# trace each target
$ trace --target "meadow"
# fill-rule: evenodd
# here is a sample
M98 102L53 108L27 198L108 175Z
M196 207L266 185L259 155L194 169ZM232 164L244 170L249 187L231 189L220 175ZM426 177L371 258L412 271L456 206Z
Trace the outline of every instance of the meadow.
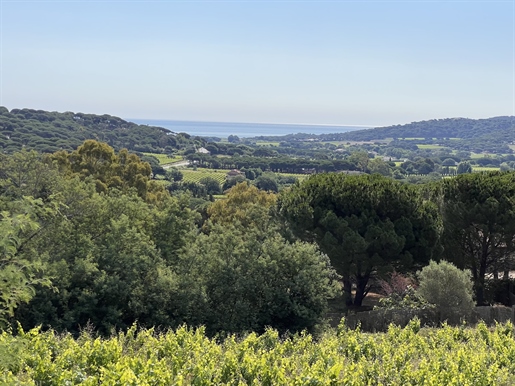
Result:
M391 325L388 332L372 334L347 329L342 322L337 329L327 331L317 338L305 333L282 337L274 330L270 329L260 335L253 333L241 337L207 338L202 328L192 329L186 327L159 333L154 330L139 330L135 327L106 339L84 332L76 339L70 335L42 332L38 329L13 334L4 331L0 336L0 383L22 385L170 385L429 385L515 385L515 343L513 326L509 323L490 328L481 323L475 328L463 327L421 328L418 320L413 320L405 329Z

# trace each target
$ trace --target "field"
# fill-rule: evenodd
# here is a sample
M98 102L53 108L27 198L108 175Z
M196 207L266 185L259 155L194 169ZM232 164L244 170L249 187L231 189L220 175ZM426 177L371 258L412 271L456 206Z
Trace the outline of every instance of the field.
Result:
M319 143L324 144L328 143L336 146L340 146L347 147L347 142L349 141L322 141Z
M471 152L470 158L472 159L483 158L485 157L485 154L483 153L477 153Z
M260 336L253 333L241 338L230 336L224 340L207 338L202 328L195 330L182 327L175 331L157 333L152 330L138 330L135 326L125 333L118 333L107 339L96 338L85 332L75 340L71 335L41 332L37 329L16 334L4 332L0 335L0 384L27 385L217 385L465 385L513 385L515 381L515 338L512 324L498 325L492 330L480 323L476 328L457 327L421 328L418 320L413 320L405 329L391 325L387 333L370 334L347 329L343 323L335 330L331 330L318 339L304 333L282 338L275 330L269 330Z
M417 147L420 149L426 149L435 150L444 148L445 147L440 145L424 144L417 144Z
M494 171L498 171L501 169L498 167L487 167L477 166L473 165L472 168L473 172L485 172Z
M277 175L282 176L289 177L293 177L299 180L299 182L300 182L304 180L310 176L309 174L304 174L286 173L276 173Z
M189 168L181 168L180 170L183 174L183 181L188 182L199 182L201 178L210 177L216 179L222 185L229 170L223 169L213 169L199 168L196 170ZM284 173L277 173L278 175L285 176L292 176L296 178L300 181L306 179L309 175L302 174Z
M276 147L279 146L279 142L263 141L258 141L260 140L256 141L256 145L263 146L272 146Z
M182 161L183 158L180 156L169 157L169 156L165 154L151 153L143 153L143 154L148 156L152 156L158 159L160 165L164 165Z
M199 168L195 170L188 168L184 168L179 170L183 173L183 182L199 182L202 178L209 177L213 178L221 184L225 181L226 176L229 170L217 169L219 170L211 169Z

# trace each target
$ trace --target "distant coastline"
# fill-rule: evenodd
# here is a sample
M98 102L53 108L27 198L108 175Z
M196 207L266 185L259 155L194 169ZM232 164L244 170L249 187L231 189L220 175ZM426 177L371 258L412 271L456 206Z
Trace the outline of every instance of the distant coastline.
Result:
M162 127L170 130L174 132L184 132L194 136L227 138L230 135L236 135L243 138L262 136L281 136L291 134L303 133L317 135L322 134L341 133L369 128L374 126L315 124L288 124L266 123L247 123L225 122L188 121L168 120L145 119L126 119L137 124Z

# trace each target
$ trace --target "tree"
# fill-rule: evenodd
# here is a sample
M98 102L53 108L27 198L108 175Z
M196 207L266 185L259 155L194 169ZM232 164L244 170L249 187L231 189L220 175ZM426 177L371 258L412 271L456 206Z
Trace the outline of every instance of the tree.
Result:
M173 181L177 182L182 180L183 178L183 174L181 171L174 167L170 168L166 171L166 179L170 181Z
M77 331L90 321L102 334L107 334L114 328L125 328L136 322L149 327L154 325L175 326L177 278L173 268L178 259L179 253L191 239L193 216L186 206L186 197L177 198L168 197L157 205L149 205L133 191L125 193L118 190L110 190L107 194L97 193L93 180L63 179L59 194L59 215L40 228L38 234L25 243L25 247L19 257L27 260L31 255L40 256L47 275L53 277L53 284L57 291L35 285L35 296L28 304L19 306L14 317L26 328L38 325L51 326L57 330Z
M160 164L158 159L154 156L149 155L145 155L141 157L141 161L146 162L151 166L152 174L154 178L158 175L163 175L165 174L165 170Z
M489 273L496 275L500 271L509 270L513 265L510 259L515 251L515 172L492 172L488 173L471 173L459 175L455 178L442 181L441 208L444 224L444 242L446 259L453 262L460 268L470 269L472 273L477 304L483 306L484 296L485 276Z
M227 177L222 186L223 191L225 191L231 188L236 185L246 181L248 180L243 175L239 175L234 177L228 178Z
M261 190L274 192L277 193L279 189L278 186L277 179L273 176L268 174L264 174L260 176L255 180L255 185Z
M357 169L358 170L364 172L366 171L369 162L369 158L368 153L367 153L363 151L359 151L351 154L347 159L350 163L354 164Z
M250 221L245 222L251 226L243 226L239 224L224 225L218 224L211 225L209 234L200 234L186 250L181 259L182 264L179 268L181 304L185 304L186 310L180 312L186 316L185 322L194 325L205 325L209 334L223 331L227 332L264 331L268 325L283 332L290 331L312 330L316 324L320 322L327 308L327 300L336 296L339 289L337 277L326 255L320 253L314 245L301 242L290 243L281 236L274 227L256 228Z
M303 182L294 186L291 190L281 195L279 202L280 210L297 234L304 240L317 242L323 252L327 254L343 280L347 305L361 306L363 299L370 289L369 280L382 272L394 269L401 271L408 268L424 265L438 252L439 230L439 223L437 210L434 204L423 201L415 188L378 175L349 176L344 174L333 174L329 173L312 176ZM356 291L354 298L351 291L354 284Z
M33 217L33 206L41 205L41 202L26 198L19 203L28 213L13 214L6 211L0 213L0 326L7 322L7 318L13 316L15 310L20 304L29 302L35 296L35 286L40 285L49 287L51 283L49 277L39 275L41 264L39 256L33 256L29 259L21 257L19 252L26 239L32 237L40 227Z
M217 195L222 193L221 187L219 182L215 178L209 177L204 177L199 180L199 183L205 187L208 195Z
M429 264L416 274L420 283L416 293L422 298L428 302L435 305L440 310L441 316L445 319L454 316L468 317L472 312L474 307L473 294L473 286L470 271L466 270L461 270L451 263L444 261L437 263L431 260Z
M472 173L472 167L470 163L465 161L466 162L460 162L458 165L456 173L459 174Z
M421 174L426 175L434 171L434 162L427 158L425 159L421 159L416 162L415 166L418 173Z
M35 198L47 199L53 192L57 180L58 172L56 168L49 164L44 162L42 156L34 151L29 151L23 150L9 156L0 154L0 194L15 199L20 199L24 196L31 196Z
M384 161L380 158L375 158L371 160L370 160L368 164L368 169L371 175L372 174L377 173L382 175L384 176L388 176L392 175L390 166Z
M228 225L237 223L246 228L258 227L262 229L266 228L270 220L270 211L276 203L277 195L269 193L260 190L254 186L244 182L236 185L229 190L226 195L226 199L214 202L208 209L208 213L211 223L216 224Z
M454 166L456 165L456 161L454 159L450 158L446 158L442 163L442 166Z
M64 151L56 152L48 157L48 162L53 163L62 174L69 177L78 176L82 179L91 178L95 180L97 192L106 193L111 187L125 191L133 188L137 190L139 196L149 202L155 202L161 200L166 194L164 187L151 179L152 171L150 164L141 160L136 154L131 154L124 148L117 153L108 144L93 140L87 140L76 150L70 153Z

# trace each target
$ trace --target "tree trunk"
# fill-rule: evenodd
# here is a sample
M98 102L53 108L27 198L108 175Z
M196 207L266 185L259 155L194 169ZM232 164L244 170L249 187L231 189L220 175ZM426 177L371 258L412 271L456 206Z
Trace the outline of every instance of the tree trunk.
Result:
M343 291L344 299L346 306L352 306L353 302L352 295L352 283L348 277L344 277L343 280Z
M358 307L362 307L362 302L366 295L367 294L366 289L368 282L370 274L366 273L365 275L359 276L357 278L356 292L354 300L354 306Z
M476 295L476 302L478 306L483 306L485 301L484 296L484 287L486 271L486 257L482 257L480 264L478 279L476 283L475 289Z

